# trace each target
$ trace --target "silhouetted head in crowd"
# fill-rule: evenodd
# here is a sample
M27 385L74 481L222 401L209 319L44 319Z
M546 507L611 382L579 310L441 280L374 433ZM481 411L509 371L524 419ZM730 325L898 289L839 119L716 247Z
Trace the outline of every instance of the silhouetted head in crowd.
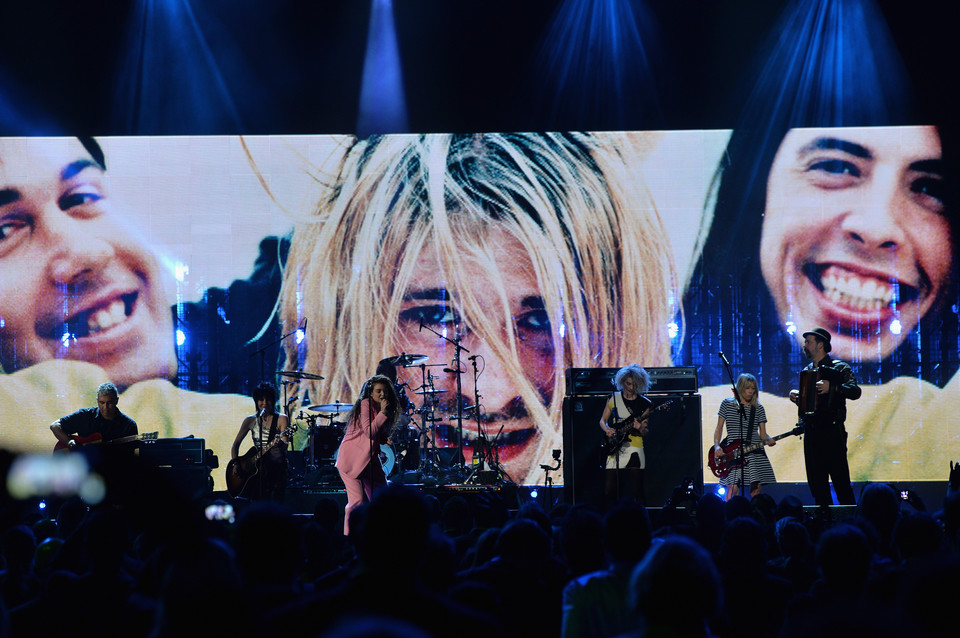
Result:
M816 560L825 584L832 593L855 597L860 593L868 577L872 556L871 546L865 533L855 526L847 523L839 523L824 532L821 536L816 549Z
M608 511L603 520L604 547L612 562L619 563L634 563L642 559L650 547L651 537L651 525L649 517L645 508L637 503L633 502L620 502Z
M902 515L894 530L893 542L900 560L905 562L918 557L941 554L944 549L944 531L939 522L926 512L909 512Z
M355 542L359 556L365 568L372 571L396 568L401 560L404 567L414 567L422 560L426 545L430 524L430 513L426 501L412 489L397 485L389 485L376 492L366 508L365 520ZM403 548L402 552L397 553L397 548Z
M570 575L574 577L602 569L605 565L603 534L603 519L593 506L578 503L570 509L560 525L559 534L559 549L566 562Z
M723 605L723 596L719 575L712 559L705 549L690 539L680 536L669 536L655 543L633 572L628 597L631 605L639 615L641 624L650 635L707 635L708 625L719 613Z

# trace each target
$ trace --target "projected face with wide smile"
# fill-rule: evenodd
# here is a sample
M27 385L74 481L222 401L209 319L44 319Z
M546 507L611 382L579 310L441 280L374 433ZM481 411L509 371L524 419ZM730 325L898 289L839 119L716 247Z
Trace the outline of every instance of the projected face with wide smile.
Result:
M881 360L892 353L934 305L948 283L953 256L950 227L943 201L944 182L939 136L933 126L890 129L793 129L786 135L773 162L768 179L766 209L762 229L760 255L762 275L776 303L781 326L789 322L801 327L821 325L833 331L832 355L843 359L859 355L865 360Z
M491 264L468 258L465 275L471 283L470 294L484 305L485 331L499 325L500 335L487 340L461 318L457 291L451 289L434 246L429 244L418 257L415 267L418 277L405 293L400 315L398 348L406 353L428 354L431 363L451 362L454 351L453 346L426 329L418 330L419 322L452 339L456 330L462 335L462 344L471 354L483 357L477 363L482 372L477 381L485 416L483 424L488 441L501 434L497 441L500 461L514 480L521 480L536 461L535 453L541 434L521 396L517 376L511 375L509 359L520 363L516 374L526 376L542 403L549 404L554 380L554 349L551 334L551 327L530 259L517 239L494 230ZM440 377L434 384L441 392L437 413L444 421L437 426L438 444L456 444L456 420L448 418L456 413L456 375L431 366L431 373ZM462 354L462 389L465 403L473 404L473 370L467 354ZM464 417L464 437L466 445L478 435L474 412L465 412ZM516 355L498 354L491 340L500 340ZM514 337L507 330L504 309L509 313ZM412 383L420 381L419 370L409 370L417 374L406 377Z
M147 250L124 231L113 210L106 186L104 171L77 140L0 140L0 341L0 362L7 373L53 358L81 360L102 366L116 385L126 386L143 379L171 377L177 370L172 341L172 317L162 292L157 262Z

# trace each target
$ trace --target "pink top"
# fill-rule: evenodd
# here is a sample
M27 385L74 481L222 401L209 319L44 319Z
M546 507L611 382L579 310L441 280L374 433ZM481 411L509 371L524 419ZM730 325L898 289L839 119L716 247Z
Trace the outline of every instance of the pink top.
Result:
M359 413L351 419L339 448L337 457L336 466L340 472L351 478L357 478L369 463L371 458L371 426L374 440L374 453L379 454L379 442L386 439L385 427L387 423L387 417L385 413L379 411L379 406L374 405L372 399L368 398L361 401Z

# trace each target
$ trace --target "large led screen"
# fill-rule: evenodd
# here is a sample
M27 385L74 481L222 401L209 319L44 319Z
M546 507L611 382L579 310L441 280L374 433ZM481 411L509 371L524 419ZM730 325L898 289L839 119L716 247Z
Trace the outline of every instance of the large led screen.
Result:
M751 154L729 131L388 136L365 139L325 136L1 139L0 156L0 394L6 407L0 447L44 453L55 443L48 425L60 416L95 404L96 387L108 379L121 387L119 409L162 438L200 436L225 464L242 419L255 411L250 391L263 378L275 382L295 423L324 426L346 416L311 410L311 406L353 402L382 359L413 354L397 378L409 401L409 424L427 432L437 447L456 447L461 413L467 464L478 433L495 443L506 474L517 483L542 484L553 450L562 448L560 417L566 367L697 366L703 399L703 451L710 447L721 400L730 394L730 381L717 353L725 352L733 371L757 376L771 435L792 429L798 410L786 398L804 364L801 332L820 325L834 333L832 356L851 362L865 393L848 407L849 459L854 480L942 480L960 447L951 419L960 409L955 211L950 209L936 128L912 128L795 130ZM779 481L805 481L801 443L791 436L768 451ZM310 450L304 426L294 447Z

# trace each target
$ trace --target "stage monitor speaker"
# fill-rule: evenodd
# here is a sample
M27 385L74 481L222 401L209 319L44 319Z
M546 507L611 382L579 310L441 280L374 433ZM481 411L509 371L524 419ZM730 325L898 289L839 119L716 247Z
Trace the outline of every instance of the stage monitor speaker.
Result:
M673 489L687 479L692 479L699 494L703 489L703 460L701 438L701 395L683 395L668 397L650 397L657 407L670 400L676 404L652 415L650 419L649 433L644 440L646 467L644 477L646 506L662 506L673 493ZM602 433L598 423L608 396L573 396L564 398L562 411L563 421L564 455L563 474L565 500L569 503L591 503L600 508L604 508L604 473L601 447Z

